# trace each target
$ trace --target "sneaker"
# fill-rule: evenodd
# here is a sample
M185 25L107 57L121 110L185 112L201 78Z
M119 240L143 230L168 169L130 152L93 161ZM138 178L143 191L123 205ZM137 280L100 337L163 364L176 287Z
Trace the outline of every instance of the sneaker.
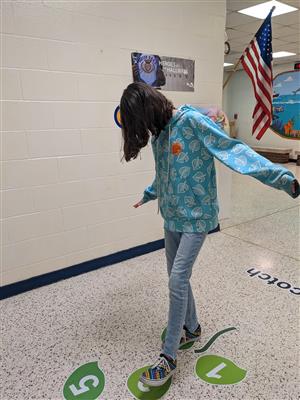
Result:
M182 335L180 340L179 351L183 350L187 350L192 347L193 344L200 339L201 333L201 328L199 324L197 328L192 334L184 325L182 332ZM161 336L162 341L162 345L161 347L163 351L166 332L166 328L165 328Z
M190 343L193 343L199 340L201 335L201 328L199 324L197 328L194 332L190 332L186 327L186 326L183 327L184 331L184 334L180 342L180 346Z
M177 361L172 359L164 354L160 354L158 361L154 364L148 369L144 372L142 374L139 379L142 383L149 386L156 387L160 386L166 383L171 377L174 373L177 367Z

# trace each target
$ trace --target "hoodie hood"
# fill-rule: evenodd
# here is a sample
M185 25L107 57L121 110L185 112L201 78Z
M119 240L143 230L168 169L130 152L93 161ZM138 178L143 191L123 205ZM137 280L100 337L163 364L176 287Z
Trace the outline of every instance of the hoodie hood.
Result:
M182 117L185 113L191 110L195 110L193 111L197 110L191 106L187 104L185 104L181 106L176 109L178 110L175 115L174 114L168 123L165 127L164 130L167 130L176 124Z

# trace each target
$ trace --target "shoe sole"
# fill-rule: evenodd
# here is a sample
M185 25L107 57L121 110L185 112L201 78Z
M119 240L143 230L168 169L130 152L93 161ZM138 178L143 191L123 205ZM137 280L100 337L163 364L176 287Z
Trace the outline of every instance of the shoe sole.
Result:
M169 373L168 377L167 377L163 379L158 381L150 380L147 379L142 376L140 376L139 381L144 384L150 387L158 387L164 385L173 375L176 372L177 366L176 369L175 369Z

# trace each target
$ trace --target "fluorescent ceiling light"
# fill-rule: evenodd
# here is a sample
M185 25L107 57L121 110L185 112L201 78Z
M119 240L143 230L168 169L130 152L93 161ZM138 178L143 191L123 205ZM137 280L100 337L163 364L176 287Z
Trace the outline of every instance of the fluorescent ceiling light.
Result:
M226 63L225 61L224 66L225 67L230 66L235 64L230 63Z
M273 0L271 1L266 2L244 9L240 10L237 12L261 19L265 19L269 13L272 7L274 6L276 7L274 11L273 12L272 17L273 17L298 10L298 8L293 7L289 5L282 3L278 1Z
M294 53L283 51L279 51L281 52L277 52L273 53L273 58L278 58L292 56L296 55L296 53Z

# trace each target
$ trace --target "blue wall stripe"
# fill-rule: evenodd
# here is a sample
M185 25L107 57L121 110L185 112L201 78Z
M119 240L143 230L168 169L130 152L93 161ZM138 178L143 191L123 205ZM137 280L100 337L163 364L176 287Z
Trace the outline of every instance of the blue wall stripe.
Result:
M111 265L136 257L158 250L164 248L164 239L158 240L141 245L102 257L58 270L52 272L37 276L1 287L0 296L0 300L5 299L27 291L51 284L72 277L104 267ZM219 224L216 229L209 233L212 233L220 231Z

